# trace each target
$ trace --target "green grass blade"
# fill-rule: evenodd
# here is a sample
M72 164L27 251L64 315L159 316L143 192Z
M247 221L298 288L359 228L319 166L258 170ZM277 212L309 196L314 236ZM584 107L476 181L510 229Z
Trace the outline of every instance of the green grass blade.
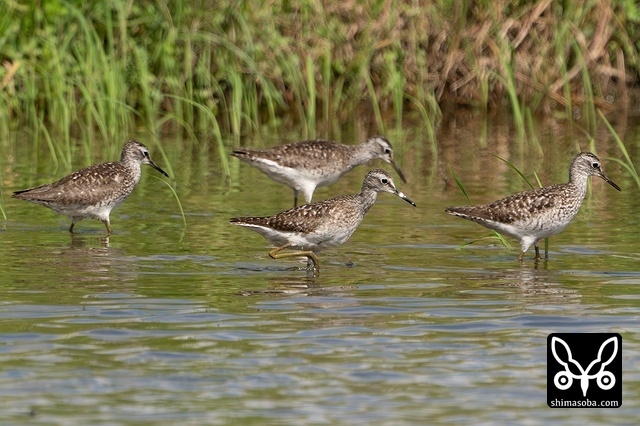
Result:
M640 188L640 180L634 167L633 164L628 164L619 159L610 157L606 160L615 162L619 164L628 171L631 176L633 177L636 182L636 183Z
M540 180L539 177L536 172L534 172L534 176L538 185L539 188L542 188L543 186L543 185Z
M450 168L452 175L452 176L457 185L467 200L469 204L472 204L472 201L471 201L469 196L462 183L458 178L452 166L450 164Z
M606 125L608 129L616 141L625 159L626 163L618 159L612 158L607 158L609 160L617 162L623 166L630 174L634 179L640 188L640 178L636 169L623 142L611 124L601 110L598 110L600 117Z
M4 208L4 197L3 195L4 191L2 187L0 187L0 213L2 216L6 227L7 217Z
M483 239L492 238L498 239L508 250L511 250L511 245L501 234L494 230L492 230L493 235L488 237L484 237L463 245L461 248L467 245L472 244ZM469 196L462 183L458 178L454 170L450 165L450 169L454 180L469 203L469 204L473 204L472 203Z
M531 183L517 167L510 162L498 156L494 155L494 157L502 161L506 164L512 169L528 184L531 189L534 189L534 187ZM536 178L537 180L537 175Z
M362 74L368 89L371 105L373 109L376 122L380 132L386 133L384 122L377 97L376 93L376 89L371 77L369 70L365 66L362 69Z
M208 118L213 127L213 131L220 158L221 165L225 175L227 178L231 174L224 144L220 127L216 117L211 110L204 105L183 97L166 94L165 97L175 98L192 105L201 110Z
M456 248L456 250L461 250L469 246L484 240L489 240L494 239L499 241L503 246L509 250L513 250L511 244L500 234L493 230L493 235L486 236L468 242L461 245Z
M316 90L315 69L314 60L311 55L308 55L306 59L306 74L307 82L308 104L306 110L306 118L310 139L316 139Z
M183 207L179 197L177 193L173 187L169 182L164 179L152 175L153 178L158 180L162 182L168 186L172 192L176 200L178 207L180 211L183 222L183 230L186 231L187 227L186 215L185 215Z

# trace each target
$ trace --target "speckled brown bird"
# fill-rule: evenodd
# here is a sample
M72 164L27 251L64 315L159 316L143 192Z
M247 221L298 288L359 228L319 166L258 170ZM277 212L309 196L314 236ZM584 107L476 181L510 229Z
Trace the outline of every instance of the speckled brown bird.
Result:
M298 196L301 192L307 203L311 202L315 188L327 186L335 182L343 175L355 167L377 158L391 164L402 180L406 183L404 175L393 159L393 149L389 141L381 136L375 136L358 145L350 146L341 144L331 140L308 140L264 150L258 150L246 148L239 148L233 151L232 155L255 167L273 180L286 185L294 190L294 207L298 202Z
M601 170L601 163L597 156L589 152L582 152L574 157L570 165L569 182L564 184L558 184L534 190L518 193L491 203L482 205L457 207L448 207L445 212L470 220L503 234L519 240L521 247L521 251L518 259L521 263L525 253L532 243L535 247L535 260L540 258L538 243L542 239L558 234L565 229L579 210L587 192L588 176L598 176L619 191L620 187L607 177Z
M250 228L262 235L273 245L278 246L268 254L275 259L296 256L306 256L313 265L314 274L319 273L319 260L315 253L323 249L337 246L346 242L357 228L366 214L375 202L379 192L388 192L396 195L415 207L415 203L396 188L391 176L385 170L377 169L370 172L365 176L361 192L357 194L341 196L293 208L275 215L267 217L243 217L230 219L232 224ZM298 249L300 251L279 253L286 248Z
M72 232L76 223L86 218L100 219L105 225L109 235L111 232L109 215L112 210L123 202L131 193L141 178L141 165L146 163L167 177L167 173L154 163L151 159L147 147L141 143L130 139L123 148L120 162L110 162L93 165L75 172L53 183L15 192L13 197L48 207L58 213L68 216L72 222L68 231Z

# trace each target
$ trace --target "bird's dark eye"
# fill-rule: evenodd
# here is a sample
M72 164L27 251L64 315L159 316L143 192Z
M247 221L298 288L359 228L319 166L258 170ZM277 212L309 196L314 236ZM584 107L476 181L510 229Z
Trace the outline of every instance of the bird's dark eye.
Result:
M387 148L384 150L385 154L391 155L391 150L388 148Z
M381 181L383 184L387 184L388 183L388 179L384 178L382 178Z
M593 164L592 162L592 167L596 169L599 169L600 167L599 163L595 162Z

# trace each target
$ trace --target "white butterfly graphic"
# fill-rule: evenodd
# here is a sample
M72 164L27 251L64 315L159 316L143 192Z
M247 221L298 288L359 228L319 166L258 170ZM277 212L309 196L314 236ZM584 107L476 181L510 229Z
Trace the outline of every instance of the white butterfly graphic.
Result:
M573 358L571 350L565 341L559 338L554 336L551 342L552 353L558 363L564 366L565 370L557 373L554 378L554 383L557 388L561 390L565 390L571 387L573 383L573 379L579 379L581 388L583 393L583 397L586 397L590 379L595 379L600 389L605 390L609 390L615 385L616 381L615 376L610 372L604 370L614 359L618 351L618 341L616 337L612 337L603 342L599 349L597 358L591 362L587 368L583 369L581 365ZM602 361L602 357L605 347L610 344L613 344L613 353L607 361ZM568 356L567 360L563 361L556 350L558 344L563 346ZM575 365L581 374L576 375L570 371L569 363ZM590 374L591 369L600 362L600 369L594 374Z

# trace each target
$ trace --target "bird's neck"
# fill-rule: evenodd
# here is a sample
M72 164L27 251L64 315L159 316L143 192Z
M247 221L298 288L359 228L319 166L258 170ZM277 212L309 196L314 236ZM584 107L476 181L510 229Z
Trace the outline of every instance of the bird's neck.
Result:
M576 214L580 208L586 196L588 183L588 175L570 173L570 179L568 183L564 185L562 192L567 198L567 206L566 208L570 210L572 214Z
M573 191L581 196L580 198L583 199L586 195L588 184L588 176L582 173L578 173L570 172L570 176L569 181L567 185L571 187Z
M375 158L376 156L371 150L366 141L358 145L353 146L352 150L353 164L356 165L361 165Z
M378 192L367 187L363 187L363 188L360 194L358 194L362 204L365 213L372 207L375 202L377 198Z
M138 162L125 159L122 159L120 162L121 165L128 170L136 184L138 183L141 177L141 164Z

